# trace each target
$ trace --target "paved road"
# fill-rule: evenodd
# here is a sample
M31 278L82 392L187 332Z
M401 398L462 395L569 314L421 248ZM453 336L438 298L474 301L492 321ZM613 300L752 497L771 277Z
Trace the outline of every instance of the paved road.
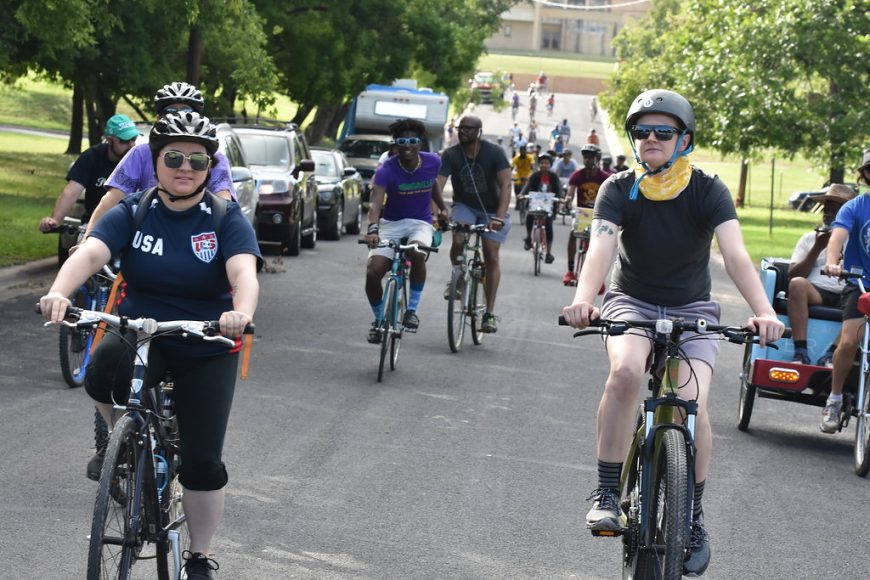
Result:
M444 254L429 261L430 279L421 305L422 330L404 342L398 369L376 383L376 349L364 341L370 315L362 293L365 252L353 239L318 243L317 249L283 261L284 272L261 275L261 300L251 379L239 383L225 451L230 477L226 515L214 545L223 578L409 579L546 578L602 579L619 577L620 541L592 539L584 529L585 498L595 485L594 434L595 411L606 369L601 343L593 338L571 340L569 330L555 326L555 316L573 293L560 284L567 226L556 227L558 261L534 279L529 255L521 250L522 232L514 230L504 251L503 287L499 296L500 331L480 346L449 354L442 289L450 270ZM784 403L758 402L749 434L736 430L738 346L724 345L718 364L711 404L716 456L704 501L715 553L709 579L862 578L870 568L868 482L851 473L852 432L828 437L818 432L818 410ZM43 327L30 311L45 277L22 275L18 289L1 295L7 339L0 363L0 548L2 578L82 578L95 484L84 479L84 465L90 455L90 405L81 391L64 388L57 363L57 330ZM723 302L725 321L740 322L748 314L719 264L714 264L715 296ZM486 132L498 122L482 108Z

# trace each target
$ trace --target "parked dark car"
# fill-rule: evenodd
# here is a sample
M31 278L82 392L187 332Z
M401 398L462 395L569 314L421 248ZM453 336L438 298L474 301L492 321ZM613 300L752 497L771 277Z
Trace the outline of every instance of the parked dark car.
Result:
M234 128L240 139L245 155L257 181L259 192L259 203L257 213L257 230L260 243L266 245L273 244L286 249L289 254L294 256L299 254L301 248L312 248L316 245L317 227L317 185L314 173L315 165L304 137L295 124L273 123L260 123L255 125L238 125Z
M367 208L371 191L371 180L374 175L380 156L385 152L389 150L392 139L390 135L376 134L354 134L346 137L339 147L340 151L344 153L349 162L358 170L363 179L365 186L363 197L364 208Z
M229 124L222 123L217 126L217 134L219 141L219 149L228 159L231 170L232 179L236 197L241 209L242 213L256 231L257 227L256 215L259 199L259 193L254 175L247 162L238 136Z
M330 240L339 240L343 230L349 234L356 235L360 233L362 221L362 197L364 185L361 175L347 160L343 153L334 149L312 148L311 152L315 165L315 175L318 186L318 229L322 238Z

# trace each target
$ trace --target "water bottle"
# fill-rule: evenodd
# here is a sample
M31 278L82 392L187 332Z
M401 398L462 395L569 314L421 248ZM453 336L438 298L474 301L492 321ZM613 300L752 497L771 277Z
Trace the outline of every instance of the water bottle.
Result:
M160 455L155 454L154 457L156 476L156 480L158 493L162 493L166 485L167 475L167 461Z
M174 383L171 377L168 375L162 384L162 401L161 410L162 416L166 419L173 417L173 400L172 396L174 387Z

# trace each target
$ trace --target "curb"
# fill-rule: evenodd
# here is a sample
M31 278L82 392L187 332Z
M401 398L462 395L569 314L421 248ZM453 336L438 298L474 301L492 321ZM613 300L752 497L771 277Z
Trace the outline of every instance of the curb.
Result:
M46 288L58 270L57 257L50 257L16 266L0 268L0 301L31 291L36 288Z

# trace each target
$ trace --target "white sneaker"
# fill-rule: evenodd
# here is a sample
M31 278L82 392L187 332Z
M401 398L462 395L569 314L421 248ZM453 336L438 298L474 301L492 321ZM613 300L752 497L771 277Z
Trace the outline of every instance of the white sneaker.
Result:
M824 433L832 434L838 430L840 425L840 419L842 408L842 401L832 401L828 399L826 406L823 411L823 416L820 425L820 430Z

